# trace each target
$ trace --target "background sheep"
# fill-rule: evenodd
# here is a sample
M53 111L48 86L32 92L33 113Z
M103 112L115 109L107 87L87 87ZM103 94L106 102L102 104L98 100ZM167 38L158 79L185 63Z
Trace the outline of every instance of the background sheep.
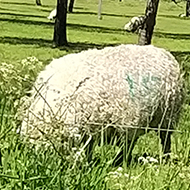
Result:
M186 17L186 14L182 13L178 15L180 16L178 17Z
M139 32L139 31L142 27L145 21L145 16L140 16L136 17L133 17L126 25L125 23L124 29L125 31L130 32L137 32L135 31Z
M56 17L57 12L56 7L55 9L51 11L51 12L47 18L50 20L54 20Z
M182 84L180 74L179 64L171 54L163 49L157 48L153 46L123 45L115 47L107 47L101 50L94 49L75 54L70 54L52 61L44 70L40 72L33 89L33 95L30 99L31 103L22 125L22 134L29 136L34 142L45 141L50 138L58 140L63 138L74 137L80 138L82 133L91 134L98 133L101 129L111 126L119 133L125 133L128 129L128 140L131 141L136 139L147 130L149 126L159 129L166 129L166 131L160 131L160 135L165 152L170 151L170 139L171 131L167 130L173 126L179 113L180 106L182 102Z

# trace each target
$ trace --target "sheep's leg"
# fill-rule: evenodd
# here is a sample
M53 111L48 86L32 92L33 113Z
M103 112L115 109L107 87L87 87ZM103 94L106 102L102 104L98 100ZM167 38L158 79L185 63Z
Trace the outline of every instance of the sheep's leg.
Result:
M93 149L94 143L94 138L95 137L91 136L85 134L83 141L83 142L87 143L85 149L85 155L87 156L87 160L89 164L92 160Z
M169 153L171 152L171 135L172 133L168 131L169 132L160 132L161 143L163 147L163 151L165 155L166 153L166 157L169 157Z

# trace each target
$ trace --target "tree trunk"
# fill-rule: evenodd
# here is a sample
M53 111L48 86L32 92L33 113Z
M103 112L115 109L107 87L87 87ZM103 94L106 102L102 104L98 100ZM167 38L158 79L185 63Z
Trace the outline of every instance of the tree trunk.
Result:
M57 15L55 20L54 33L54 39L53 37L54 46L57 47L67 45L67 41L66 28L67 10L67 6L68 0L57 0Z
M41 5L41 0L36 0L36 5L41 6L42 4Z
M73 11L74 1L76 0L70 0L69 5L69 12L72 13Z
M0 166L2 166L2 157L1 148L0 151Z
M157 12L159 1L160 0L147 0L147 5L145 13L145 22L143 27L140 33L139 40L139 45L147 45L151 44L152 35L153 33L154 27L156 24L156 18Z
M98 19L101 20L102 18L101 11L102 13L102 0L99 0L98 9Z
M189 17L190 15L190 0L187 0L186 5L186 17Z

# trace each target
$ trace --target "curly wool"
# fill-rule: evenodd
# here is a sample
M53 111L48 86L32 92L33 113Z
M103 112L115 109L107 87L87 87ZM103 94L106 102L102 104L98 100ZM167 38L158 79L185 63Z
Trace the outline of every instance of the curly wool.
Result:
M137 17L133 17L129 22L125 24L124 29L125 31L129 32L133 32L137 31L138 34L139 32L142 28L144 24L145 20L145 16L135 16Z
M26 135L35 140L39 139L43 140L44 134L49 137L53 136L57 139L61 134L65 136L80 135L81 131L87 131L93 133L101 129L102 125L110 123L120 125L119 130L126 130L129 126L129 138L132 138L134 130L130 127L145 127L153 123L151 127L156 127L160 126L166 129L167 125L162 125L163 121L175 120L182 101L182 81L181 81L179 64L171 54L163 49L157 48L151 45L147 46L129 45L122 45L115 47L107 47L101 50L94 49L74 54L67 55L58 59L54 59L44 70L40 72L33 89L31 99L30 97L31 104L25 116L22 126L22 134ZM137 137L141 134L142 130L137 130Z

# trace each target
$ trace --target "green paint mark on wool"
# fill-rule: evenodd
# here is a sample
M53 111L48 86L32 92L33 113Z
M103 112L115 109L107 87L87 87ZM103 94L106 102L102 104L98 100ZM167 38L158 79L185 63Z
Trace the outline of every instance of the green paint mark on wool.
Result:
M131 76L127 75L126 80L127 81L129 85L129 89L131 97L133 98L134 96L134 82Z

